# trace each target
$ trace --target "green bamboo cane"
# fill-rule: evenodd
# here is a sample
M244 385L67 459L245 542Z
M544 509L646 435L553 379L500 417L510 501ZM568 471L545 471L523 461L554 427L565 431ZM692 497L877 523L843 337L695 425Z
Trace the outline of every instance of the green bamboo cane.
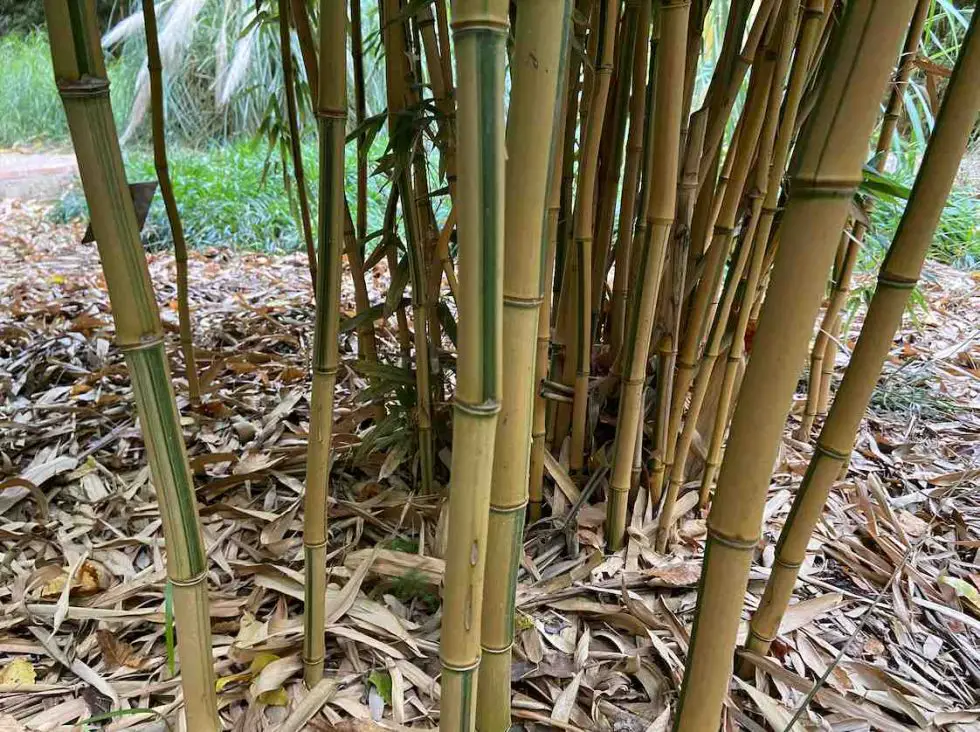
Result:
M683 101L683 85L674 83L683 76L686 59L687 30L690 8L690 0L661 0L659 7L660 37L657 53L655 100L651 122L651 154L653 162L648 190L650 198L649 215L652 224L638 252L638 270L641 274L636 302L630 313L624 345L624 374L614 447L613 467L608 497L606 527L608 549L613 552L622 546L626 525L627 503L645 376L645 372L663 262L674 217L676 204L681 120Z
M327 511L334 390L338 365L338 339L342 248L345 222L344 149L347 114L346 81L346 12L344 0L320 0L318 118L319 122L320 168L318 207L318 273L313 358L309 445L307 455L307 483L304 504L304 525L305 587L303 660L305 682L310 689L322 679L325 650L324 626L325 621L327 531Z
M181 349L184 357L189 396L192 405L200 401L200 390L195 357L188 292L188 263L186 242L169 172L165 136L164 91L155 10L152 0L142 0L147 48L147 62L150 84L152 132L155 168L171 231L174 244L179 331Z
M457 0L453 8L453 29L457 62L458 259L460 291L458 329L457 386L455 396L447 545L440 653L442 663L440 729L444 732L468 732L474 729L487 540L491 480L503 367L501 342L504 211L504 85L508 13L506 0Z
M747 647L760 655L767 653L787 607L814 528L819 519L831 489L852 448L854 440L910 296L920 277L922 266L980 110L980 37L977 31L978 15L974 12L902 220L879 273L877 287L868 308L864 324L794 503L776 548L776 558L760 605L751 622Z
M222 728L216 708L207 581L207 559L196 506L192 475L186 453L164 345L163 333L139 233L109 99L109 85L100 43L94 0L44 0L55 77L64 106L111 303L117 342L126 359L153 482L157 493L167 551L167 575L173 587L182 691L188 728L210 732Z
M484 588L477 720L478 729L503 731L510 729L510 686L517 570L523 550L522 537L528 494L530 443L535 391L534 373L537 347L538 317L543 298L542 264L547 244L544 229L547 188L552 169L551 160L555 147L557 120L568 38L571 4L566 0L521 0L511 63L513 81L507 131L508 175L505 204L503 303L502 331L505 368L503 375L500 416L497 420L486 553L496 559Z
M771 473L817 309L823 293L824 274L829 270L854 192L861 179L862 162L892 61L912 12L912 0L851 0L832 48L817 103L798 144L792 170L790 198L782 221L780 246L734 416L730 437L708 521L708 536L696 613L675 728L681 732L699 732L718 727L732 667L732 658L751 561L758 541Z
M309 268L316 295L317 271L316 246L314 240L302 156L293 73L292 55L290 35L290 14L288 0L278 0L279 26L281 59L285 97L285 110L290 138L290 150L293 166L300 212L301 230L306 248Z

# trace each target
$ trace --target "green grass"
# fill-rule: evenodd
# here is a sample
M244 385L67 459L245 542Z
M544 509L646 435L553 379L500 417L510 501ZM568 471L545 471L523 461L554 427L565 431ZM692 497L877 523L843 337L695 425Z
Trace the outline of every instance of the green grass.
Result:
M963 186L954 186L938 224L928 256L933 260L942 262L964 270L980 269L980 192ZM879 266L892 240L905 209L906 201L901 197L885 195L876 195L871 220L871 226L859 265L861 269L868 271ZM913 185L917 166L916 154L906 145L904 150L899 153L896 169L886 176L908 189Z
M169 153L170 171L188 245L192 247L227 246L238 249L266 251L291 251L303 247L295 206L295 184L290 181L293 190L292 199L287 196L283 175L283 164L278 154L269 157L265 142L240 141L201 148L178 147ZM170 248L172 241L161 196L156 194L144 230L144 240L150 248ZM127 176L132 182L156 180L151 151L144 146L128 149L125 153ZM51 216L58 222L88 216L80 189L71 189L55 207ZM304 164L314 217L318 176L316 143L311 139L303 145ZM369 232L379 229L383 221L386 192L369 186L368 222ZM347 158L347 188L353 206L356 163L350 146ZM288 169L292 179L291 162Z
M45 143L63 144L68 142L68 132L64 111L56 89L46 34L39 32L33 32L25 35L11 34L0 37L0 67L3 71L3 81L0 85L0 148ZM124 124L132 102L132 89L135 77L129 68L111 60L108 69L111 85L111 96L117 124Z

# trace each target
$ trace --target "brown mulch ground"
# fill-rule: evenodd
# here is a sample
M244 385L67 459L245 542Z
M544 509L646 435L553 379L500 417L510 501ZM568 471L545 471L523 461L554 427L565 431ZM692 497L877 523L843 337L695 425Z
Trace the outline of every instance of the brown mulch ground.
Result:
M50 224L41 205L5 200L0 211L0 730L82 729L82 721L112 710L142 710L89 725L163 730L180 708L180 687L170 668L164 556L160 522L122 358L112 344L111 316L94 246L78 244L84 226ZM830 670L798 727L841 730L979 729L980 712L980 277L930 264L922 288L927 306L907 321L861 433L847 478L836 485L772 656L749 684L733 684L726 729L783 729L816 680ZM191 255L192 298L205 404L190 411L180 365L174 371L209 553L215 662L223 716L235 730L276 729L304 695L298 676L302 589L301 502L309 408L306 386L312 309L304 258L211 251ZM568 531L548 522L529 529L519 591L514 710L518 724L576 730L664 730L669 722L683 670L705 535L703 518L686 518L671 556L653 551L653 508L637 508L627 552L603 556L602 504L584 506ZM339 377L331 529L328 672L337 685L308 729L429 728L437 722L441 503L414 495L404 439L373 437L356 398L375 383L348 366ZM777 538L813 448L792 438L790 424L770 488L764 536L746 599L747 610L757 606ZM170 254L148 257L176 363L174 268ZM382 299L387 274L381 265L368 280L375 300ZM379 333L385 351L398 353L392 330ZM346 333L341 348L352 361L355 339ZM353 296L346 282L344 311L353 316ZM387 452L366 454L365 444L389 445ZM568 501L548 487L553 506Z

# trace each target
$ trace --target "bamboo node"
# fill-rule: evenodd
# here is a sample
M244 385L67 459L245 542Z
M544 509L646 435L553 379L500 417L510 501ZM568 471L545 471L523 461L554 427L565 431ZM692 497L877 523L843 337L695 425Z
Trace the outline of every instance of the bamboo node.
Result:
M319 666L323 663L325 659L325 655L322 654L315 658L311 658L303 657L302 662L305 667L310 667Z
M774 564L776 564L790 570L794 570L799 569L802 565L804 561L798 561L792 562L787 560L783 558L777 554L774 558Z
M328 540L324 539L323 541L317 542L310 542L304 541L303 544L304 548L312 550L326 547L328 544Z
M814 451L823 454L832 459L843 462L848 459L849 455L848 453L842 452L827 446L818 441L814 447Z
M444 674L446 671L454 673L467 673L477 670L480 664L480 657L478 656L476 660L467 664L455 664L450 662L443 657L440 659Z
M524 511L528 504L528 500L524 499L520 503L512 505L496 506L491 504L489 508L491 513L500 514L509 514Z
M196 575L188 579L179 579L168 576L168 580L176 587L186 587L188 588L196 586L204 582L207 576L207 570L203 570Z
M481 651L483 654L494 655L502 655L510 653L514 645L513 640L511 642L500 648L489 647L485 645L481 644Z
M508 32L510 25L507 20L498 20L494 18L486 17L467 20L461 20L451 23L451 27L453 32L453 36L456 37L467 33L483 31Z
M502 299L504 307L508 306L520 309L536 309L543 303L543 297L538 297L530 298L504 294Z
M751 539L744 539L737 537L727 536L709 525L707 532L710 540L737 551L754 551L758 544L761 537L757 536Z
M752 625L750 625L749 632L752 637L767 644L771 644L775 641L777 637L776 635L770 636L765 635L756 630Z
M917 284L917 280L913 279L911 280L898 277L889 276L886 272L878 276L877 283L878 287L884 287L902 290L911 290L915 288Z
M109 80L90 76L87 75L75 80L67 79L56 79L56 85L62 98L95 98L108 96L109 92Z
M347 110L344 108L338 108L322 106L316 110L316 118L323 120L347 120Z
M153 333L140 336L139 340L134 343L125 343L117 342L117 346L124 354L126 353L150 350L157 346L163 345L164 341L162 335Z
M812 178L793 177L790 181L788 187L790 196L798 196L802 194L808 198L850 198L861 181L860 179L835 179L819 180Z
M485 418L494 417L500 412L500 403L494 400L489 400L479 404L465 402L457 398L454 401L454 409L469 416L480 418Z

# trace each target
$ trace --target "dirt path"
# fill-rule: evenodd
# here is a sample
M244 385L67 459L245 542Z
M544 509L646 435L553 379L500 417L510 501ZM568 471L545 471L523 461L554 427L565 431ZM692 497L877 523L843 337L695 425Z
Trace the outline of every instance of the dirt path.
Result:
M0 151L0 200L14 198L30 198L42 200L51 200L59 197L66 186L77 178L77 164L73 153L44 152L40 153L28 153L16 151Z

